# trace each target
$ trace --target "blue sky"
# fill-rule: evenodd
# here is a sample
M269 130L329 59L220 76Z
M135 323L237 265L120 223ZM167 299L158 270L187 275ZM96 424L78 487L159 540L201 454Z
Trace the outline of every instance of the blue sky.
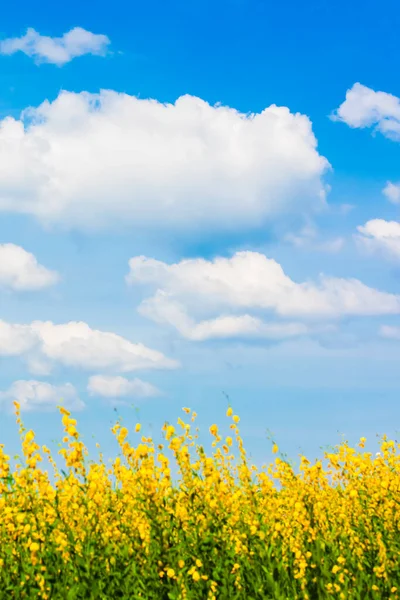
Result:
M184 405L197 411L200 430L224 422L228 396L240 417L245 444L258 465L272 458L266 430L272 430L281 449L295 460L300 449L312 458L321 454L320 445L339 443L341 433L352 443L366 435L368 448L376 449L376 433L395 437L399 424L400 298L400 156L399 11L396 2L358 2L265 3L260 0L192 3L116 2L41 4L40 11L27 1L3 10L0 34L0 259L1 309L0 348L0 437L12 454L19 446L8 405L17 392L26 402L25 422L36 430L42 444L62 435L55 400L67 390L86 440L97 438L107 453L113 450L109 428L116 404L127 425L137 422L131 404L139 407L144 430L158 432L165 420L176 421Z

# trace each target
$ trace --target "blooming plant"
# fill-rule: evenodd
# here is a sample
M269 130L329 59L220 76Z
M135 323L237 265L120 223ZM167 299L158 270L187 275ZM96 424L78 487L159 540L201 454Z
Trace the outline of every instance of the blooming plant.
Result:
M136 446L128 440L129 432L118 421L112 429L122 453L107 467L101 454L97 462L87 460L88 453L78 433L77 423L66 409L60 408L65 434L60 452L66 468L60 472L48 448L37 445L33 431L25 431L15 402L24 459L11 470L10 459L0 445L0 598L95 599L279 600L336 598L343 599L399 599L400 583L400 446L383 436L378 457L364 451L365 438L353 449L343 442L313 465L302 455L299 473L279 457L279 448L273 444L274 462L260 471L248 463L239 430L239 417L228 410L233 435L223 438L216 424L209 427L215 451L208 457L189 424L178 418L177 427L166 424L163 428L165 443L156 445L152 439L144 436ZM178 485L172 482L168 450L172 453L179 472ZM40 464L46 455L54 471L53 479ZM184 407L193 424L197 415ZM135 425L135 435L140 435L140 424ZM236 463L234 447L239 451Z

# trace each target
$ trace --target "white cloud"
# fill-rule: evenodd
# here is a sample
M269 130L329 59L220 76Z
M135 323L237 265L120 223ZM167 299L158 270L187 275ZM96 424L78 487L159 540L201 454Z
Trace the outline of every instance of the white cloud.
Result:
M266 323L259 319L246 314L241 316L221 316L214 319L205 320L195 325L186 337L190 339L199 341L213 338L246 337L261 338L273 340L277 340L304 335L308 333L308 329L303 323Z
M383 325L380 329L379 333L380 333L381 337L388 338L386 339L400 340L400 327Z
M132 380L119 376L94 375L89 378L87 389L91 395L100 396L111 399L116 399L129 397L140 398L145 398L159 396L161 393L159 389L149 383L137 378Z
M92 230L116 226L128 226L182 230L229 230L258 227L282 214L322 208L325 204L325 187L321 179L329 164L317 151L317 144L309 117L290 113L288 108L273 105L256 115L246 115L226 106L211 106L201 99L187 95L181 97L173 104L164 104L111 91L103 91L99 94L61 92L56 100L25 111L19 121L9 116L0 122L0 211L15 212L33 215L47 226L57 223L60 227Z
M388 182L387 183L384 189L383 188L383 193L391 203L396 204L400 204L400 183L396 183Z
M284 240L297 248L307 248L316 251L325 252L331 254L335 254L341 251L346 241L341 237L339 237L323 241L320 241L318 230L313 224L307 224L297 233L289 233L285 235Z
M377 92L359 83L355 83L352 88L347 91L345 100L334 113L331 118L334 120L341 121L354 128L362 128L375 126L375 129L379 131L385 136L394 140L400 141L400 99L397 97L388 93L380 91Z
M284 236L284 240L294 246L300 248L307 247L313 245L317 238L318 234L317 230L315 226L311 224L306 224L298 233L294 233L290 232Z
M340 237L336 237L336 238L322 242L319 244L318 248L322 251L326 252L330 254L336 254L340 252L343 248L345 244L345 242L344 238Z
M358 226L357 229L359 233L355 236L356 240L361 247L371 253L379 253L389 258L400 259L400 223L396 221L386 221L382 219L369 220L364 226Z
M74 58L88 54L105 56L110 40L106 35L94 34L80 27L75 27L59 38L40 35L34 28L28 28L26 34L19 38L12 38L6 39L0 42L0 53L6 55L11 55L19 51L34 59L39 64L44 62L54 64L61 66L69 62Z
M164 262L142 256L132 258L129 262L130 270L125 279L129 285L151 284L157 288L155 295L143 301L138 309L139 313L159 323L167 323L173 326L185 337L198 340L213 337L230 337L240 335L248 335L280 338L311 333L313 329L301 323L290 323L283 321L267 323L246 313L250 311L263 311L285 319L294 317L316 321L338 318L344 316L363 316L393 314L400 314L400 296L370 288L358 280L327 277L322 275L317 283L309 282L297 283L285 274L282 268L276 261L256 252L238 252L230 258L219 257L210 262L204 259L192 259L169 265ZM188 310L194 314L219 313L218 317L197 322L188 315ZM246 315L225 314L244 310Z
M13 383L7 391L0 392L0 407L4 407L11 411L14 401L20 402L21 407L21 411L51 411L56 409L57 405L61 405L70 410L80 410L84 408L84 404L80 399L73 385L69 383L63 385L57 386L45 382L34 380L18 380Z
M354 210L355 206L351 204L345 203L338 205L337 208L337 212L342 215L345 216L347 216L350 212Z
M58 282L60 276L54 271L49 270L38 263L34 255L21 247L11 243L0 244L0 285L10 288L17 291L36 290L50 286Z
M236 316L232 315L220 316L213 319L203 320L197 323L188 315L186 307L161 290L157 291L156 295L144 301L138 308L140 314L160 324L168 324L174 327L184 337L193 341L203 341L209 339L221 339L242 337L249 338L260 338L276 340L304 335L309 332L309 328L301 323L267 323L258 318L253 317L247 314Z
M139 343L133 343L126 339L113 333L92 329L85 322L71 322L57 325L51 322L35 321L28 325L12 324L0 321L0 356L21 356L26 359L31 372L38 374L48 374L56 363L71 367L81 368L87 370L107 369L123 372L128 372L141 369L164 368L175 368L179 366L179 362L167 358L160 352L151 349Z

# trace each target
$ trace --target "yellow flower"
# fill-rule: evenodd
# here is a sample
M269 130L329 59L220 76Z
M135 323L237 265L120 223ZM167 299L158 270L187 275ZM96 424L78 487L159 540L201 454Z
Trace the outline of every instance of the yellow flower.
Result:
M122 427L118 436L118 441L121 445L124 442L128 434L128 430L126 427Z
M166 428L166 438L169 442L169 440L175 432L175 428L171 425Z
M25 443L30 444L28 443L32 442L35 437L35 435L33 431L31 430L27 432L25 436Z
M233 411L231 407L230 406L227 410L226 415L228 417L232 416Z
M141 443L134 447L127 441L128 431L118 423L112 429L119 442L119 455L106 462L101 453L97 462L87 461L88 452L78 436L77 424L68 411L61 411L65 442L57 449L65 461L67 473L59 471L49 449L36 445L34 432L26 430L17 415L24 460L17 458L15 465L0 444L0 482L1 548L10 561L22 561L27 551L30 560L31 582L28 575L15 582L19 590L29 592L32 582L41 598L50 598L51 591L41 556L47 547L54 546L60 560L67 562L85 551L85 527L89 519L95 527L95 533L110 552L104 564L106 574L121 561L140 560L144 574L151 563L153 518L160 528L160 553L168 563L156 559L159 577L176 586L176 593L186 600L195 581L205 588L201 597L210 600L217 595L217 584L210 579L200 557L204 555L197 541L180 544L193 526L204 532L218 528L221 545L231 544L235 564L230 564L234 586L244 593L245 582L241 576L244 561L255 559L254 536L260 546L271 548L275 556L282 550L282 568L286 569L294 560L294 581L303 600L310 600L308 585L317 582L315 557L310 549L315 541L321 545L322 585L329 597L346 600L350 584L356 590L364 576L366 556L372 548L377 555L373 581L381 581L392 600L398 597L397 573L393 558L397 550L393 527L398 515L395 496L399 488L400 444L384 437L379 458L344 442L333 451L326 452L327 468L320 460L313 464L305 457L301 457L298 475L287 461L274 456L270 465L259 469L247 462L247 456L237 423L239 419L229 406L231 436L223 440L216 423L208 429L215 439L211 441L216 450L209 456L188 424L179 419L177 429L182 427L181 436L166 422L163 428L169 442L161 444L141 434ZM182 551L173 562L166 555L162 546L165 539L174 539ZM337 561L330 561L326 551L331 530L338 533L331 550ZM51 484L47 468L40 468L41 457L48 459L55 472L55 480ZM370 518L378 520L377 536L371 536ZM232 445L239 450L242 463L238 466L232 449ZM177 466L181 476L178 483L172 481ZM164 456L165 446L173 450L171 459ZM128 528L138 532L130 543ZM279 453L278 446L271 439L272 453ZM383 589L374 583L377 598ZM361 500L368 497L367 513ZM142 427L134 422L135 431L139 433ZM143 502L145 508L154 507L148 511L138 507ZM350 556L356 559L346 568ZM213 561L213 548L207 558ZM75 541L72 549L69 532ZM68 536L62 524L68 524ZM6 562L0 558L0 568ZM253 595L263 591L254 589ZM71 584L77 581L72 575Z

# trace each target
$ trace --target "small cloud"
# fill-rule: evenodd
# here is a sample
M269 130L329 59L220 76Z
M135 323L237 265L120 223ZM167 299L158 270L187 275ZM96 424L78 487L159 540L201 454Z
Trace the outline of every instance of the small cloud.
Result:
M70 322L62 324L55 324L50 321L35 321L29 324L12 324L0 320L0 356L21 356L27 361L30 372L37 374L48 374L56 363L69 367L89 370L106 369L113 371L127 372L143 369L170 369L179 367L179 362L165 357L162 353L147 347L140 343L134 343L119 335L90 328L88 324L83 322Z
M335 121L340 121L345 123L352 128L365 128L374 126L375 130L379 131L386 137L396 141L400 141L400 99L397 97L388 93L380 91L377 92L359 83L355 83L352 88L347 91L345 101L331 114L331 119Z
M389 181L386 185L382 192L392 204L400 204L400 183L395 184Z
M355 206L351 204L345 203L339 205L338 210L339 214L346 216L353 210L354 210Z
M288 233L284 238L285 241L298 248L306 247L311 245L314 242L318 235L317 230L312 224L307 224L296 234L292 233Z
M58 404L69 410L82 410L85 405L80 399L73 385L69 383L60 386L56 386L49 383L35 380L18 380L13 383L7 391L0 392L0 407L4 407L7 411L12 411L13 404L14 400L20 403L21 411L27 412L30 411L55 411Z
M337 253L344 247L345 240L341 237L321 242L319 240L318 230L313 225L308 224L296 234L292 233L287 234L284 238L284 240L297 248L308 248L317 251L330 253L332 254Z
M137 378L130 380L121 376L114 376L94 375L89 378L87 389L91 396L99 396L110 399L116 400L129 397L136 398L144 398L160 396L162 392L157 388L149 383Z
M5 244L0 244L0 285L18 291L38 290L53 285L58 282L60 278L58 274L54 271L49 270L38 263L34 255L28 252L21 247L10 243Z
M343 248L345 244L345 242L344 238L340 237L329 240L318 245L317 248L321 251L333 254L339 253Z
M392 259L400 260L400 222L394 221L388 221L381 219L369 220L364 226L358 226L357 229L359 233L354 236L358 245L369 253L377 253Z
M400 327L383 325L380 329L379 332L380 336L384 338L396 340L400 340Z
M61 66L69 62L74 58L88 54L105 56L110 40L106 35L98 34L94 34L80 27L75 27L61 37L53 37L40 35L35 29L29 28L24 36L17 38L9 38L0 42L0 53L6 55L11 55L19 51L34 59L37 64L44 63L49 63Z

